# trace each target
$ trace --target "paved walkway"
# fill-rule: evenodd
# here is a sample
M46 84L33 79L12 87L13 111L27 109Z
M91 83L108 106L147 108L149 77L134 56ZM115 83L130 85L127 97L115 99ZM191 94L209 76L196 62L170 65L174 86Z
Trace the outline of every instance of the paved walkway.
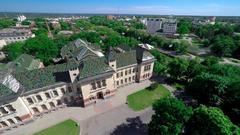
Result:
M130 109L127 105L122 105L120 106L115 108L109 111L90 118L85 120L81 122L80 126L81 130L81 135L147 135L147 123L149 123L150 122L153 111L150 107L144 110L139 112L135 112Z
M69 107L57 110L56 112L51 112L53 113L46 114L41 118L36 119L36 120L31 123L21 126L15 129L11 129L11 130L4 133L4 134L9 135L30 135L37 132L54 125L60 122L70 118L81 123L82 121L100 114L102 114L126 103L126 99L127 95L131 94L144 88L149 86L152 83L149 81L144 81L146 82L132 84L118 89L118 91L114 97L107 99L101 104L99 103L95 105L89 106L85 108L77 107ZM124 115L127 117L128 115L129 114ZM87 134L90 135L92 134Z

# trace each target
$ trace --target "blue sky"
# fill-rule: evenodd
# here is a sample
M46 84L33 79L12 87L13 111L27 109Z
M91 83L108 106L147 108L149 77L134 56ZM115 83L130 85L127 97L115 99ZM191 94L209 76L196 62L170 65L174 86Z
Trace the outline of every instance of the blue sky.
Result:
M233 16L240 16L240 0L0 0L0 11L7 12L43 12L66 13L109 13L132 14L146 14L167 15L173 14L176 15L200 15Z

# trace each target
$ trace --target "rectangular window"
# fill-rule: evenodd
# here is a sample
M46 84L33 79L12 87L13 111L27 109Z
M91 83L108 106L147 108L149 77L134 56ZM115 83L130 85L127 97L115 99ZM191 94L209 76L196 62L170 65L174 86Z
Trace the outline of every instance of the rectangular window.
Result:
M119 78L119 73L117 73L117 78Z
M97 83L97 88L101 88L102 86L101 87L101 82L99 81L95 82Z
M125 75L129 74L128 73L126 69L125 71Z
M42 97L39 95L36 96L36 97L39 102L42 101Z
M121 80L121 84L123 84L123 80Z
M81 87L79 87L81 86L77 87L77 94L80 94L81 92Z
M149 71L151 69L151 65L148 65L144 66L144 71Z
M92 90L95 90L96 88L96 83L91 83L92 87Z
M68 87L68 92L71 93L72 92L72 88L70 87Z
M125 78L125 83L127 83L127 78Z
M62 95L63 94L67 93L66 92L64 88L61 88Z
M134 67L132 72L135 73L135 69Z
M34 103L32 99L33 98L27 98L28 104L30 105Z
M132 79L135 80L135 76L133 76Z
M131 82L131 77L129 77L129 82Z
M53 92L54 96L58 96L58 93L55 89Z
M123 72L121 72L121 78L123 76Z
M119 85L119 81L116 81L116 84Z
M49 99L51 98L50 94L48 93L49 92L45 93L46 98Z
M129 74L131 74L131 69L129 69Z
M102 80L102 85L104 86L108 85L106 83L106 80Z
M7 114L9 112L7 111L6 111L4 107L0 107L0 112L3 114Z

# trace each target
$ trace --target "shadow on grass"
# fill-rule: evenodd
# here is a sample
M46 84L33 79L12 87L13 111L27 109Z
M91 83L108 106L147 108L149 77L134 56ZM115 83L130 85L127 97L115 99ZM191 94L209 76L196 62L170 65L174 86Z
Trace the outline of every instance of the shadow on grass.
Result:
M147 124L145 124L141 121L140 117L136 117L134 118L128 118L126 119L127 123L124 123L116 127L114 131L110 134L113 135L147 135L148 133Z

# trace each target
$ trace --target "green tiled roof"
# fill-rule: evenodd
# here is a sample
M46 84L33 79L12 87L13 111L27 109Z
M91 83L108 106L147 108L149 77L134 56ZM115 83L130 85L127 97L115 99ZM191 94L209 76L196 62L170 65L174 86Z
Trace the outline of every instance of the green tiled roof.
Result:
M79 79L81 78L85 78L91 76L97 75L103 73L107 71L113 70L114 69L110 68L108 64L105 63L106 59L102 57L103 58L97 58L89 60L83 61L84 65L82 69L80 70Z
M75 61L71 61L67 63L55 65L53 66L49 66L45 68L22 72L14 72L13 74L16 79L22 84L25 89L25 91L30 91L36 89L41 88L59 83L66 82L68 82L67 77L69 76L64 76L63 80L58 79L56 74L63 74L70 70L70 69L74 69L79 68L80 72L79 76L78 77L79 79L103 73L109 70L113 70L105 63L105 58L94 58L96 59L92 59L84 61L83 60L83 65L82 69L79 63Z
M128 51L130 52L121 53L117 53L116 56L116 60L117 68L118 68L130 65L135 64L137 63L136 56L136 51Z
M116 54L116 58L117 68L119 68L135 64L137 64L136 53L136 51L135 50L131 50L133 51L129 51L124 53L118 53ZM149 58L154 59L154 56L149 53L148 51L144 51L143 58L143 60Z
M70 59L72 58L77 59L80 61L81 60L85 59L86 57L90 58L88 57L94 58L98 56L87 47L88 46L90 46L86 44L81 40L76 40L65 46L61 49L61 55L62 57L66 57Z
M0 84L0 99L2 97L9 96L15 94L13 91L4 85L2 84Z
M6 64L5 69L16 71L22 71L29 70L38 69L38 68L41 63L42 62L38 59L34 59L34 57L30 55L26 54L23 54L21 55L15 60Z
M68 70L73 68L77 68L78 64L74 63L63 63L65 64L61 64L52 66L45 67L47 68L33 70L29 71L21 72L17 72L13 73L13 74L18 81L23 85L26 91L32 90L35 89L40 88L58 83L59 82L56 77L54 73L60 72L64 72L68 71Z

